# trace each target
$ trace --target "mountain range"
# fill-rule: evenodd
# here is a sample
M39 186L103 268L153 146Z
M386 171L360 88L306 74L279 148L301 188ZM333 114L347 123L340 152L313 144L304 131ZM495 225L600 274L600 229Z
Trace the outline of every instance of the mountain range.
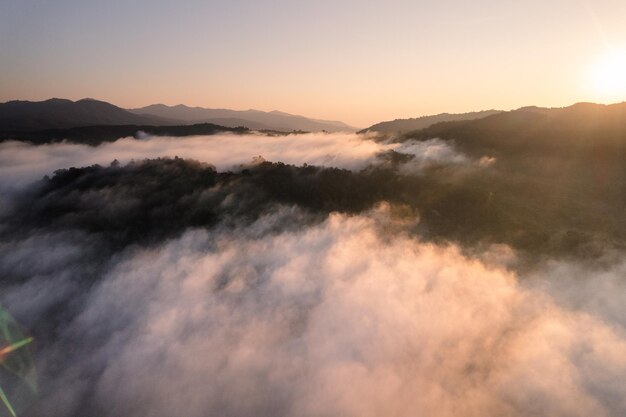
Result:
M500 155L512 155L522 151L526 154L530 152L556 152L562 155L596 148L602 146L608 152L619 149L621 153L626 151L626 102L608 105L589 103L578 103L564 108L546 108L531 106L507 112L503 112L479 119L437 123L426 128L405 134L403 140L416 139L440 138L444 140L454 140L458 146L472 153L495 152ZM601 156L605 159L613 160L618 156L614 153Z
M143 116L177 120L192 124L199 123L210 123L230 127L244 126L250 129L261 130L298 131L326 131L330 132L347 131L355 131L356 129L342 122L311 119L278 111L265 112L256 110L249 110L241 111L226 109L213 109L198 107L191 107L183 105L169 106L162 104L155 104L143 108L129 109L132 113Z
M317 120L276 111L266 112L254 110L240 111L224 109L208 109L199 107L154 105L138 109L127 110L102 101L87 99L75 101L55 98L40 102L16 101L0 103L0 139L18 139L40 143L65 139L98 143L103 140L113 140L121 135L128 136L139 130L168 135L208 134L219 131L270 130L287 132L298 131L350 131L351 127L341 122ZM588 103L578 103L568 107L550 108L530 106L507 112L491 110L459 114L446 113L410 119L400 119L376 124L360 132L394 133L399 135L397 140L438 138L455 141L461 147L473 152L495 150L499 153L534 147L544 149L553 148L569 152L568 146L573 144L577 147L591 146L598 141L621 143L626 131L626 103L607 105Z
M481 111L457 114L443 113L435 115L431 115L414 118L404 119L396 119L392 121L386 121L378 123L360 131L359 133L374 132L388 134L396 133L401 134L429 127L436 123L454 121L470 120L479 119L503 112L498 110Z
M137 115L111 104L101 101L90 99L85 99L74 101L63 99L55 98L39 102L23 101L11 101L0 104L0 130L7 131L33 131L47 129L71 128L83 126L106 125L170 125L178 122L152 116Z
M55 98L39 102L23 101L11 101L0 104L0 132L28 132L52 129L64 129L89 126L119 126L126 125L161 126L203 124L208 123L232 128L241 127L256 130L297 131L325 131L332 132L357 130L341 122L318 120L276 111L266 112L255 110L240 111L224 109L209 109L180 105L171 107L161 104L153 105L138 109L127 110L106 102L92 99L72 100Z

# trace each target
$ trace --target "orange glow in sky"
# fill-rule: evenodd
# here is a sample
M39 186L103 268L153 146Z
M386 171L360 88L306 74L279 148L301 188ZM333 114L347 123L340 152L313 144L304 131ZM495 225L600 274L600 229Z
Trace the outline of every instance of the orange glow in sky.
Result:
M360 128L379 121L446 112L461 112L495 108L505 110L527 105L562 106L581 101L612 102L626 100L623 77L624 63L620 56L597 57L610 46L626 45L626 3L622 0L570 0L506 2L492 0L427 2L402 0L379 2L354 0L286 1L260 2L251 0L166 2L149 0L92 2L70 0L42 1L0 1L0 101L19 99L39 100L55 97L74 99L92 97L129 108L158 103L237 109L279 110L315 118L340 120ZM596 66L591 77L588 68Z

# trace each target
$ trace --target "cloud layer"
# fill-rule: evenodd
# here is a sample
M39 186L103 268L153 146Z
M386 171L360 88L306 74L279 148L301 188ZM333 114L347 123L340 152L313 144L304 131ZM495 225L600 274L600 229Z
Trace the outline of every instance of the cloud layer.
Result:
M150 249L130 248L95 270L97 256L79 235L40 236L22 241L14 253L2 255L1 265L32 277L25 283L3 288L2 299L14 312L32 322L45 320L46 306L61 302L64 319L56 337L40 348L43 394L31 415L228 416L380 416L430 415L435 417L500 415L603 416L622 415L626 410L626 389L621 382L626 376L626 330L619 298L625 285L619 278L626 268L622 262L599 274L573 262L550 265L526 277L508 271L500 262L512 253L497 248L483 254L483 261L462 256L458 247L425 244L400 232L386 205L358 216L332 215L319 224L281 233L273 226L282 218L294 219L291 209L284 208L240 230L190 230L181 237ZM56 249L38 258L33 255L52 244ZM589 299L578 296L582 293L594 293ZM610 300L604 309L597 300ZM587 282L571 278L587 276Z
M251 164L259 156L269 161L300 165L305 164L359 170L374 162L378 154L395 149L400 152L415 156L412 168L420 168L429 164L447 162L453 163L466 162L466 158L459 154L447 143L437 140L399 144L381 144L368 139L364 136L349 133L325 134L320 133L282 136L270 136L258 134L241 135L223 134L208 136L176 137L147 137L143 139L125 138L93 147L81 144L61 143L36 146L27 143L7 141L0 144L0 186L22 185L50 174L57 169L86 166L96 164L107 165L116 158L123 165L132 160L141 160L146 158L173 157L190 158L213 165L220 171L230 170L244 164Z

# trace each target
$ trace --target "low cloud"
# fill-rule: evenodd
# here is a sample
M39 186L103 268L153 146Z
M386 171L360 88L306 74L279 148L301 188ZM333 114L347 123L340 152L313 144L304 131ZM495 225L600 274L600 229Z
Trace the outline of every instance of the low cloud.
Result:
M424 168L434 165L444 164L453 165L462 165L471 163L470 158L463 154L458 152L450 143L437 139L432 139L424 141L407 141L394 148L395 152L414 156L412 160L405 164L404 169L410 172L416 172Z
M220 171L226 171L256 161L260 155L264 160L299 165L305 164L359 170L375 162L379 154L393 150L412 156L412 160L407 163L408 171L412 172L434 163L464 163L468 159L456 151L450 144L436 139L423 142L412 141L401 144L384 144L373 141L366 136L347 133L325 134L314 133L283 136L269 136L257 134L242 135L222 134L207 136L179 137L149 137L141 139L125 138L93 147L86 145L70 143L58 143L35 146L27 143L11 141L0 143L0 187L17 187L51 174L53 170L97 164L107 165L116 159L124 165L132 160L141 160L146 158L173 157L190 158L213 165Z
M65 234L24 240L16 253L0 257L4 270L23 275L26 282L2 288L0 300L32 322L48 320L43 311L38 319L32 309L19 309L20 302L41 294L41 285L34 285L48 270L47 285L54 300L65 299L62 325L56 326L57 336L41 346L42 397L30 413L35 416L101 415L106 416L322 416L430 415L435 417L500 415L611 416L625 413L626 335L618 300L625 289L619 278L626 267L622 262L606 267L601 274L574 263L549 264L523 277L500 265L514 254L501 246L479 259L465 257L457 246L427 244L402 233L389 234L390 211L385 205L357 216L333 214L319 224L278 232L272 225L282 216L293 218L292 208L284 208L242 229L190 229L183 236L152 248L129 248L98 268L97 252L81 244L85 236ZM33 265L19 260L54 242L59 249ZM601 308L600 298L613 308ZM91 269L91 277L80 276Z

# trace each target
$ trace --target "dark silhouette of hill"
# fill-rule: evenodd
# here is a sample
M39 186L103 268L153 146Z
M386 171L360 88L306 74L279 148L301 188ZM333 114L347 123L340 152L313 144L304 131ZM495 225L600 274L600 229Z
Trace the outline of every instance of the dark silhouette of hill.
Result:
M158 136L177 136L210 135L222 132L229 132L241 134L249 132L247 127L227 127L206 123L193 125L171 126L124 125L120 126L89 126L61 129L51 129L36 131L16 131L0 132L0 142L7 140L16 140L30 142L34 144L39 144L59 142L65 140L75 143L79 143L91 145L97 145L103 142L111 142L124 137L137 137L141 133Z
M424 129L407 133L403 139L424 139L436 137L448 140L452 139L463 149L474 154L490 152L497 156L519 156L518 152L528 153L533 152L555 152L563 156L593 151L601 148L612 154L607 156L609 160L615 156L614 152L624 152L626 144L626 103L607 105L588 103L579 103L568 107L554 108L525 107L514 111L501 113L477 120L447 122L439 123Z
M179 120L191 123L212 123L231 127L242 126L258 130L263 129L283 131L325 131L332 132L357 130L342 122L311 119L278 111L266 112L255 110L240 111L225 109L212 109L197 107L190 107L183 105L169 106L162 104L155 104L143 108L129 109L129 111L139 115L146 115Z
M90 99L84 99L76 101L55 98L38 102L24 101L11 101L4 103L0 103L0 130L7 131L31 131L47 129L68 128L83 126L108 125L167 125L178 124L173 120L154 116L138 115L106 102Z
M359 133L373 132L384 133L407 133L416 130L426 128L434 124L441 122L479 119L496 114L501 113L501 111L495 110L482 111L458 114L453 114L445 113L429 116L424 116L416 118L404 119L396 119L392 121L387 121L378 123L366 129L361 130Z

